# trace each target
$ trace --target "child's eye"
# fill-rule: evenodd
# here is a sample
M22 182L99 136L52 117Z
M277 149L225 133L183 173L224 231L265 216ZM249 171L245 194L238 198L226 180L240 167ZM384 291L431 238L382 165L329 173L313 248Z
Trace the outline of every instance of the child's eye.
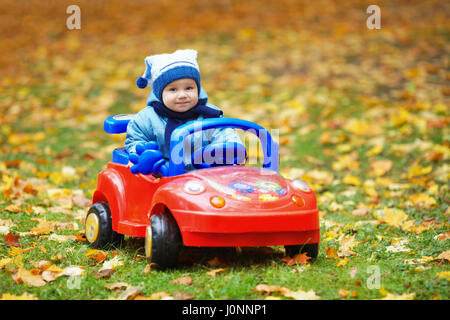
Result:
M186 90L193 90L195 88L193 87L187 87Z
M169 91L174 92L176 91L176 88L169 88Z

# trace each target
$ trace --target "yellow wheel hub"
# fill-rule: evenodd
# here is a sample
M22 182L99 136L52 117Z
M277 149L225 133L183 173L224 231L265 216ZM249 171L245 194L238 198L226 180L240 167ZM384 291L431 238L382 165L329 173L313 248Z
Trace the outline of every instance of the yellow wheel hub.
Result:
M147 258L149 258L151 257L152 239L152 233L151 226L147 226L145 236L145 254Z
M85 230L86 239L91 243L95 242L97 240L99 228L99 220L97 215L93 213L90 213L86 219Z

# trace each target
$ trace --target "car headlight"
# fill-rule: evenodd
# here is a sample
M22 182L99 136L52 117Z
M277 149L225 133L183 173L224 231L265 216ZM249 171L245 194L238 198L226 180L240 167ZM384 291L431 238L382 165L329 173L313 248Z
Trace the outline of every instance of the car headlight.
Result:
M195 181L188 181L184 186L184 191L189 194L193 194L194 195L202 193L205 189L205 187L201 182Z
M306 182L302 180L296 179L297 180L293 180L292 185L297 189L304 192L310 192L312 191L308 184Z
M214 196L210 198L210 202L212 206L216 208L220 208L224 207L226 203L224 198L220 196Z

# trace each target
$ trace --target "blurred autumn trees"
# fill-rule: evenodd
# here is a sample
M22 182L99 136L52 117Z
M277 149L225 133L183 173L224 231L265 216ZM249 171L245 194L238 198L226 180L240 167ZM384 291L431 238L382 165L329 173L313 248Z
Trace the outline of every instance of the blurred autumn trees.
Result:
M450 5L442 1L377 1L381 11L381 30L369 30L366 25L368 1L264 1L160 1L15 1L0 0L2 9L0 15L0 63L2 90L0 94L0 121L15 128L18 120L26 121L28 128L55 127L55 119L63 126L74 126L81 123L99 124L112 112L135 112L143 108L147 91L137 89L134 81L144 70L144 56L186 48L198 50L203 85L210 96L211 102L221 107L226 115L248 119L270 128L279 128L281 134L291 133L293 128L304 127L307 134L311 115L327 121L326 127L330 129L342 127L347 118L371 108L364 121L349 119L350 132L369 136L380 133L373 130L378 124L378 131L388 116L398 118L393 126L400 127L415 117L407 111L424 110L427 118L419 117L421 129L423 121L431 122L431 127L444 128L448 122L448 117L438 118L448 112L449 82L449 24ZM81 10L81 30L67 30L67 6L77 4ZM322 136L322 143L338 142L336 137ZM431 109L437 112L438 116L426 112ZM4 135L10 134L11 129L5 129ZM290 144L289 139L280 144ZM385 109L376 109L381 104Z
M162 39L187 40L214 34L235 37L250 37L253 30L266 34L266 46L277 43L279 38L288 38L299 46L308 46L320 42L325 54L340 55L341 47L352 46L357 41L362 43L355 50L359 55L374 54L379 50L378 45L389 45L395 42L398 47L413 45L417 48L410 54L436 56L445 52L450 6L443 1L376 1L381 10L382 31L376 32L365 28L366 8L374 1L315 1L287 0L262 2L257 0L241 1L226 0L206 1L137 0L131 1L14 1L2 0L0 18L1 51L0 68L16 74L19 66L34 62L33 55L44 47L48 52L48 60L57 55L64 55L73 48L67 39L74 37L83 45L76 50L81 53L90 46L99 50L107 44L128 43L135 46L136 53L160 52L158 41ZM81 31L69 31L66 27L66 8L73 3L81 7ZM251 43L240 49L247 50L266 50ZM349 37L354 39L351 44L343 40Z
M127 102L129 110L134 112L142 108L147 93L135 87L134 80L144 71L144 56L186 48L198 49L203 84L211 99L230 116L242 117L288 131L293 124L300 125L310 117L311 105L320 106L321 118L334 117L333 126L342 126L342 118L358 111L355 105L375 106L379 103L418 110L429 109L431 105L441 105L439 113L445 112L450 93L449 76L449 4L442 1L377 1L381 11L381 30L369 30L366 25L368 1L253 1L218 0L214 1L140 1L1 1L0 26L0 59L1 81L8 89L0 93L4 98L0 108L9 112L17 101L24 100L15 110L40 110L39 114L51 114L54 107L61 109L60 118L83 118L78 110L87 110L94 104L98 113L92 124L109 113L108 109L120 98L119 91L136 96ZM67 30L67 6L77 4L81 10L81 30ZM32 86L39 86L37 101L26 94ZM274 115L280 116L279 109L285 113L273 124ZM335 116L337 109L345 112Z

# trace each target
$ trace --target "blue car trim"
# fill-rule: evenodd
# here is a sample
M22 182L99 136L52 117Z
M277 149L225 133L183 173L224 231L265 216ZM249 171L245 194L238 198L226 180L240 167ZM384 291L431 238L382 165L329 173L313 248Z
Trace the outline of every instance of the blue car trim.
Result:
M121 164L127 165L129 161L129 157L124 147L120 148L116 148L113 152L112 158L112 162L116 163Z
M109 133L110 134L116 134L125 133L127 130L128 123L132 120L135 115L136 114L121 114L113 116L112 116L105 119L103 128L105 132Z

